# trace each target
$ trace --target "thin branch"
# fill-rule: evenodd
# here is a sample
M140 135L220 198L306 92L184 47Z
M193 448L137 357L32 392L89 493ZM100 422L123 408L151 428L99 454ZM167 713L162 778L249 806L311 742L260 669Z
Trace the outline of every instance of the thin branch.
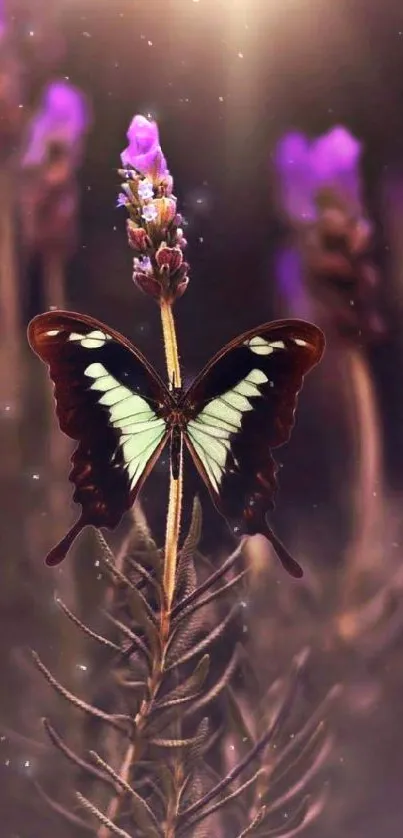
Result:
M194 646L171 664L164 668L164 672L167 673L185 663L189 662L197 654L205 652L214 641L220 637L237 612L240 610L240 603L235 603L235 604L227 615L218 626L211 630L207 636L203 638Z
M312 738L316 736L319 731L323 729L324 724L323 717L325 711L329 706L340 694L341 690L339 686L335 685L316 709L305 724L283 748L273 771L271 778L271 783L277 783L281 778L287 774L290 766L288 761L293 752L299 748L303 742L303 751L310 743ZM297 756L296 761L300 758Z
M108 559L103 554L102 561L114 576L125 586L132 592L136 594L140 598L146 613L153 625L156 625L156 618L152 609L136 585L133 584L126 574L121 571Z
M219 810L230 802L235 800L245 792L250 787L255 784L262 770L260 767L257 772L240 786L232 792L227 795L226 797L222 798L202 812L197 814L196 817L190 819L190 821L186 821L185 828L193 827L193 826Z
M131 641L130 654L135 650L137 650L142 653L146 660L148 665L150 665L152 661L150 652L143 640L136 634L125 624L111 615L104 609L102 612L106 619ZM129 656L129 650L125 650L119 649L120 654L125 657Z
M66 758L75 765L98 780L116 789L115 783L111 779L111 778L80 757L66 745L64 741L51 725L45 717L42 721L46 732L54 746L61 751Z
M242 555L242 545L241 543L230 557L213 573L202 583L198 587L198 588L183 599L172 609L171 616L173 620L178 616L181 611L195 601L214 585L217 581L223 577L234 564Z
M76 815L70 812L63 806L52 799L44 790L38 782L34 781L33 785L36 791L43 801L47 804L49 808L75 827L82 829L94 835L94 828L89 824Z
M298 684L298 678L304 661L300 655L294 665L287 694L284 698L282 703L270 727L260 738L254 746L234 768L212 789L194 804L190 806L181 813L179 820L181 821L195 814L207 805L233 782L264 750L272 739L287 716L289 712L295 696Z
M326 740L315 760L298 782L294 783L286 792L270 805L266 804L267 808L266 811L268 816L278 811L288 805L292 799L305 790L306 786L317 773L318 769L323 763L326 758L329 754L330 744L330 740Z
M84 633L102 645L116 652L120 652L121 650L119 646L103 636L96 633L83 623L75 616L61 599L57 597L56 601L59 606L71 621Z
M246 828L245 828L234 838L245 838L253 832L256 827L260 824L264 816L265 812L265 808L263 806L260 811L253 817L253 819Z
M156 578L143 566L131 556L127 555L125 559L126 564L130 566L134 570L138 573L141 578L141 581L148 584L149 586L153 587L157 594L161 595L161 586L157 578ZM147 552L144 557L147 558Z
M106 827L114 834L118 836L118 838L133 838L126 831L118 827L103 813L85 797L78 792L76 792L76 796L80 803L95 817L99 820L102 825Z
M110 715L91 705L80 699L61 685L54 677L40 659L36 652L31 651L32 657L34 662L37 667L45 677L51 686L64 698L71 704L94 718L101 720L123 733L127 734L127 728L123 721L133 722L129 716L117 715Z
M298 833L303 828L305 828L308 822L309 810L309 803L310 797L306 796L295 808L292 813L287 819L287 824L283 823L277 827L273 827L265 834L270 838L290 838Z
M218 598L236 586L248 573L250 569L245 569L238 574L231 580L225 584L209 593L208 595L195 602L180 612L175 621L175 630L184 618L187 618L199 609L205 606Z
M211 702L216 699L225 688L236 670L239 659L239 646L237 645L230 660L221 676L217 682L215 682L208 692L201 696L191 707L187 709L184 715L188 716L198 711L206 706Z
M139 795L135 791L125 779L116 772L102 759L98 753L94 751L89 751L92 757L104 771L108 773L113 780L131 797L137 808L140 806L153 825L158 835L161 835L160 829L156 818L153 812L145 800Z

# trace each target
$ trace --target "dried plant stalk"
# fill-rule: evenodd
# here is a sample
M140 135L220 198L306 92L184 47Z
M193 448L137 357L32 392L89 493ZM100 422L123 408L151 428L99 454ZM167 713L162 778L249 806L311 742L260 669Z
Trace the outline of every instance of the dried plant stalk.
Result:
M77 773L79 809L50 800L49 805L71 823L104 838L117 835L133 838L223 838L227 835L288 836L320 812L323 800L317 792L310 796L311 787L332 743L323 726L324 706L296 730L291 741L285 734L306 662L306 654L298 656L288 679L260 697L260 709L249 711L250 693L256 694L255 677L245 663L245 655L230 639L242 608L242 588L247 574L242 553L239 549L206 578L200 578L202 564L197 561L202 511L196 498L190 528L178 556L174 596L167 638L162 635L161 614L165 611L164 572L164 551L158 549L140 512L117 566L112 552L101 537L103 567L110 578L113 591L106 614L115 634L110 638L88 626L60 602L66 617L101 649L105 662L92 680L93 696L84 701L66 690L36 656L35 661L53 688L69 703L82 711L91 724L85 736L87 755L77 755L46 720L45 729L51 741ZM233 681L234 673L241 675L249 696L246 706ZM228 766L226 760L228 736L236 743L236 762ZM229 648L228 660L218 667L218 646L223 637L223 648ZM228 581L227 573L234 567L235 575ZM220 602L226 603L221 615Z

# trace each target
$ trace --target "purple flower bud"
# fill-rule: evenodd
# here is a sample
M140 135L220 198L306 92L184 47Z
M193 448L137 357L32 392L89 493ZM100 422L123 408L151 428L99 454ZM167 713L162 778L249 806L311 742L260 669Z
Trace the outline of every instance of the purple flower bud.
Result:
M152 273L145 272L136 270L136 267L133 274L133 281L142 292L154 298L155 300L160 301L161 297L161 285L159 281L155 279Z
M160 145L158 127L156 122L150 121L141 115L136 115L133 119L129 127L127 134L129 144L121 155L122 164L127 167L130 166L136 169L144 175L150 175L153 179L161 181L163 179L169 177L168 167Z
M136 227L132 221L128 218L127 223L127 230L129 245L136 251L145 253L152 245L151 241L143 227Z
M178 247L168 247L161 245L155 256L156 261L159 268L167 267L171 274L175 273L181 266L183 262L183 255L181 249Z

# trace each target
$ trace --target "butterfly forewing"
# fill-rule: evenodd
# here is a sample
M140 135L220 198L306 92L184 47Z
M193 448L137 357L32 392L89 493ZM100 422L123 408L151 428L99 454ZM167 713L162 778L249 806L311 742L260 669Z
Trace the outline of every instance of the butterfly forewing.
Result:
M270 450L288 441L293 426L298 393L302 385L304 375L320 360L324 347L324 339L321 331L316 327L303 321L281 321L264 325L239 337L225 347L208 365L198 377L185 396L182 405L184 413L188 418L185 436L186 443L218 509L226 518L237 535L261 533L268 537L273 535L266 522L266 512L272 508L277 485L276 476L276 465Z
M56 408L61 430L79 443L72 457L71 481L75 484L74 500L82 506L81 520L48 558L49 563L56 563L63 558L72 540L80 529L87 524L112 528L118 524L123 514L133 503L140 488L168 438L170 430L163 416L170 396L164 384L143 356L123 337L95 319L66 312L57 311L38 316L30 323L28 335L31 346L41 359L49 365L50 375L55 385Z

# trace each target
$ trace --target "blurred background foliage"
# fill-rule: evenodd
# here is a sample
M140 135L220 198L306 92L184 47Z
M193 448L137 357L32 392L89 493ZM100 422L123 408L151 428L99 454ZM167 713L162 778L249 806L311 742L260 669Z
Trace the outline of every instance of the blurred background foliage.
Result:
M70 445L58 432L45 371L28 351L24 332L31 316L54 305L97 316L129 336L159 369L164 369L158 310L134 286L122 210L116 208L117 172L127 128L135 111L156 119L186 225L192 286L176 308L184 378L189 381L207 359L235 334L273 317L310 317L324 328L328 342L326 359L305 385L292 442L276 455L281 467L275 527L307 570L301 584L286 577L261 540L250 542L255 578L245 609L244 639L264 675L265 686L287 671L295 653L308 643L313 649L304 699L312 710L329 686L339 682L344 688L333 723L336 743L328 763L329 801L317 823L306 826L308 838L354 836L401 838L403 821L400 779L403 768L401 723L403 622L400 603L402 584L403 403L400 384L403 372L403 250L401 240L403 209L403 12L399 0L272 0L56 0L52 3L3 0L0 9L0 290L1 588L0 795L4 836L53 835L55 823L31 797L31 778L47 773L57 788L58 779L40 729L40 717L49 712L80 742L81 729L31 669L24 649L34 645L65 684L85 694L91 671L91 652L59 616L53 600L56 591L88 619L102 599L105 586L92 535L83 537L73 559L53 574L43 568L42 556L61 535L72 514L67 476ZM185 519L189 518L193 493L200 490L205 516L203 548L213 562L225 556L230 538L191 468L185 474ZM167 478L164 461L147 484L142 498L154 535L160 543L164 524Z

